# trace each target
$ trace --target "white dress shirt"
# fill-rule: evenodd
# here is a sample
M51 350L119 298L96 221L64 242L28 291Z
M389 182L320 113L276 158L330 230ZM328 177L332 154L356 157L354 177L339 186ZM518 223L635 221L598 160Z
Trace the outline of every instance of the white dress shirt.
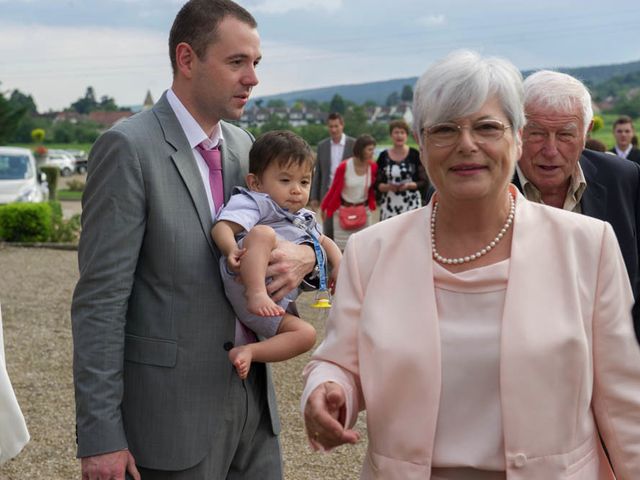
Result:
M330 185L333 180L336 169L343 159L344 152L344 148L346 143L346 135L343 133L339 142L335 143L332 138L330 143L331 147L331 164L330 181Z

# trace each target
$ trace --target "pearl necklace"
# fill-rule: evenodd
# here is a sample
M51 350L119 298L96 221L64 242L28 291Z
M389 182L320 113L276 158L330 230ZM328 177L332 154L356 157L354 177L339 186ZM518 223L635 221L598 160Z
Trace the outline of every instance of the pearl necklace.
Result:
M510 204L510 209L505 223L500 231L497 235L487 246L468 256L453 258L445 258L437 252L435 238L435 230L436 218L438 207L438 202L434 202L431 218L431 226L430 230L431 234L431 242L433 257L436 261L442 264L461 264L470 262L480 258L488 253L494 248L496 247L512 224L515 213L515 201L512 195L508 193Z

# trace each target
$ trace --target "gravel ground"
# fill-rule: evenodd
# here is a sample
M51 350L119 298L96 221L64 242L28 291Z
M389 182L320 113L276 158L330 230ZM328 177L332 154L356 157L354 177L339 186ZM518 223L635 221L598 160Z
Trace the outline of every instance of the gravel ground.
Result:
M67 480L80 478L78 464L75 458L74 423L74 407L71 366L72 352L69 309L73 288L77 279L76 252L44 249L17 248L0 244L0 303L2 307L7 368L30 431L31 441L17 458L0 467L0 480L30 480L34 479ZM302 387L301 372L310 354L306 354L290 361L274 365L274 376L283 431L281 438L286 480L314 480L321 479L344 480L357 478L366 446L365 439L356 446L344 446L329 455L314 453L307 446L298 404ZM310 308L311 294L305 294L299 301L301 315L316 327L319 339L323 337L324 311ZM361 418L358 428L364 433L364 425Z

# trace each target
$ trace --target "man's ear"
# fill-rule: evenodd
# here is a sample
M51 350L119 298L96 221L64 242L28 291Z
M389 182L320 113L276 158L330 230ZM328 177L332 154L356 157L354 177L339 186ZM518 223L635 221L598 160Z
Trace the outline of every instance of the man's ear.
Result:
M179 72L185 77L189 79L193 77L193 73L192 73L194 61L196 60L196 54L192 47L186 42L180 42L176 47L176 67Z
M245 181L248 188L253 191L259 191L260 185L259 177L252 173L250 173L245 177Z
M588 127L587 132L588 133L592 131L594 123L593 119L592 119Z

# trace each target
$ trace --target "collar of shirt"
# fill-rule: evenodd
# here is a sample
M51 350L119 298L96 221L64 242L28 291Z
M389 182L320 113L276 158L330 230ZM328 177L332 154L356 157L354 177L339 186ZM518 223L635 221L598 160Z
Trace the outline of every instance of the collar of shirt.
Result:
M628 154L629 154L633 147L634 146L630 144L625 151L622 150L621 151L617 145L615 147L616 154L621 157L626 159Z
M343 133L339 142L333 142L333 139L331 139L331 145L334 146L344 146L346 142L346 135Z
M191 114L173 91L171 88L167 92L167 99L179 122L186 136L190 146L193 150L198 145L203 142L206 149L210 149L219 145L223 140L222 131L219 123L217 123L210 138L207 135Z
M574 173L570 178L570 184L565 199L563 209L577 213L581 213L580 202L586 186L586 181L583 172L579 163L577 163ZM516 174L520 182L525 198L536 203L544 204L541 193L536 186L527 179L517 163L516 165Z

